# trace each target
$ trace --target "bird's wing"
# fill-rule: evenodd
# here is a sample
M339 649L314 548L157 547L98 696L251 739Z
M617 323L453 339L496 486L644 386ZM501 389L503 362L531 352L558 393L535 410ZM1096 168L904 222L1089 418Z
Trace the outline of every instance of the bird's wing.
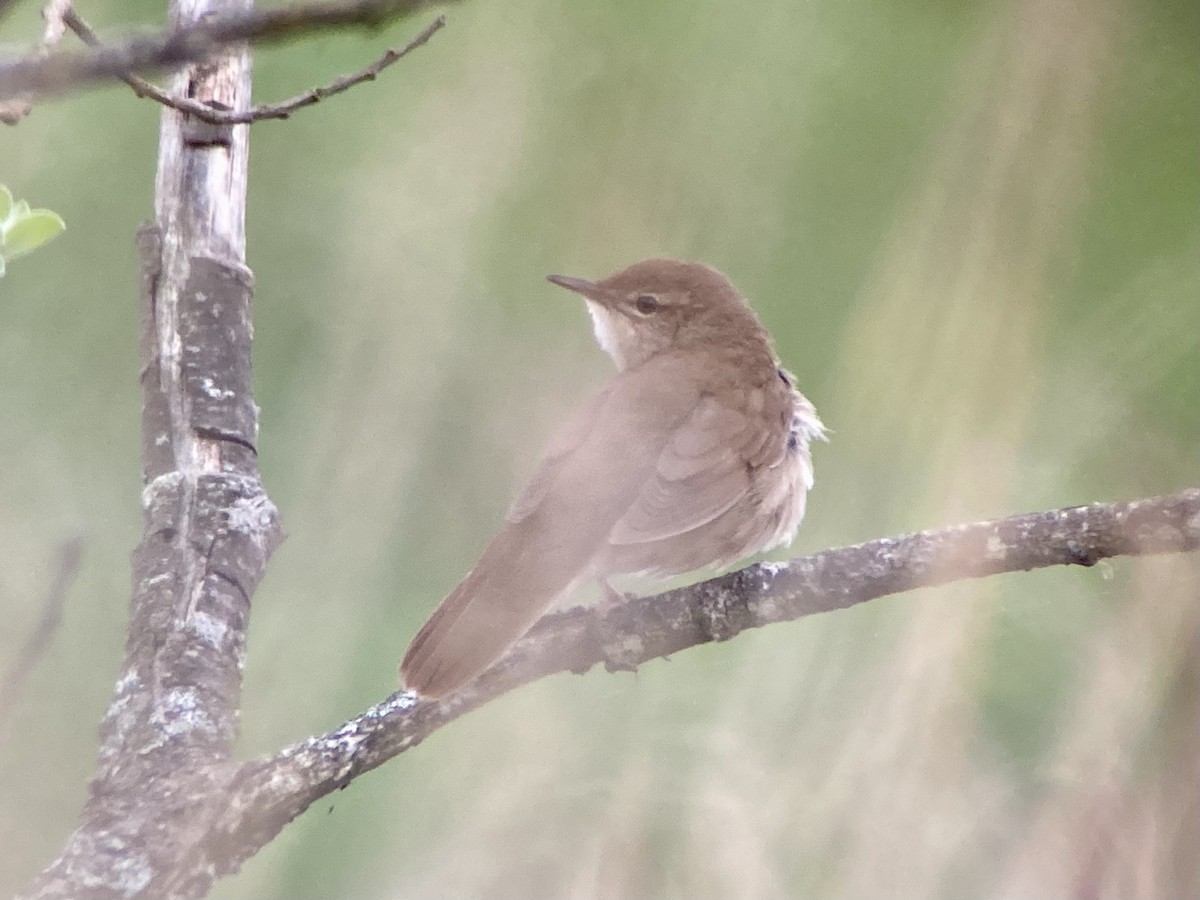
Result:
M563 594L591 574L590 564L614 527L655 471L665 442L672 437L678 424L692 414L700 395L682 360L665 354L636 369L621 373L571 418L552 439L533 479L513 505L500 532L490 542L476 566L448 596L420 630L407 651L401 669L406 686L429 698L452 692L491 664Z
M761 392L753 403L745 393L731 395L723 392L720 399L712 395L703 396L666 441L643 487L609 535L608 542L618 545L644 544L664 540L700 528L722 515L746 496L751 489L754 470L779 463L786 449L786 436L781 424L763 410Z

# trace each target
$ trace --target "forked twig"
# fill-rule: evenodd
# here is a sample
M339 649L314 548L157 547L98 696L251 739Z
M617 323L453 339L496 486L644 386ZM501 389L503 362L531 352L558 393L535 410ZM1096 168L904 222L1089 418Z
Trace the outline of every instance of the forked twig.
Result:
M327 85L313 88L303 93L276 103L255 105L249 109L241 111L219 109L191 98L173 96L151 82L133 74L118 75L139 97L146 98L195 117L209 124L224 125L246 124L269 119L286 119L296 111L348 90L361 83L374 80L382 71L429 41L446 23L444 16L439 16L400 49L391 49L362 69L335 79ZM103 46L97 34L72 6L67 7L62 22L87 45L96 48Z

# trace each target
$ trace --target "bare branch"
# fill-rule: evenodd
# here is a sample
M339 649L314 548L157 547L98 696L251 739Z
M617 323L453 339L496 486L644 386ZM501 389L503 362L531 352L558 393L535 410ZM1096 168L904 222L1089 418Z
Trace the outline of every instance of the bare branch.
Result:
M917 533L819 553L782 564L763 563L699 584L654 596L632 598L605 611L579 608L545 617L504 659L465 690L440 701L422 701L409 694L395 694L329 734L300 741L271 757L243 764L231 780L225 811L206 839L203 854L224 872L234 870L313 802L417 744L448 722L516 687L560 671L583 672L600 662L612 670L632 670L642 663L708 642L728 640L745 630L843 608L883 596L954 581L1058 565L1091 565L1110 557L1187 552L1200 548L1200 488L1169 496L1065 509Z
M44 654L60 623L66 596L77 577L82 556L83 541L77 537L67 541L59 548L53 579L44 599L40 618L14 662L0 683L0 732L3 727L16 700L19 696L27 678Z
M65 30L64 15L70 7L70 0L46 0L41 14L45 23L42 40L38 52L38 56L45 56L49 50L60 42ZM32 111L33 105L29 95L19 95L0 101L0 123L8 125L16 125ZM6 5L0 0L0 16L4 15Z
M181 26L129 38L122 43L92 48L86 51L61 51L44 57L22 59L0 64L0 99L23 95L58 93L80 84L121 77L135 72L164 69L205 59L232 43L276 43L318 31L346 27L376 28L433 4L430 0L336 0L332 2L308 2L258 10L252 9L224 13Z
M354 73L342 76L325 86L314 88L304 93L277 103L256 105L245 111L222 110L186 97L174 97L140 76L126 74L117 76L132 88L137 96L150 99L214 125L249 124L260 120L289 118L293 112L345 91L361 83L374 80L382 71L429 41L436 32L445 26L445 16L439 16L400 49L390 49L369 65ZM102 44L95 32L73 7L68 6L63 21L83 42L92 47L98 47Z

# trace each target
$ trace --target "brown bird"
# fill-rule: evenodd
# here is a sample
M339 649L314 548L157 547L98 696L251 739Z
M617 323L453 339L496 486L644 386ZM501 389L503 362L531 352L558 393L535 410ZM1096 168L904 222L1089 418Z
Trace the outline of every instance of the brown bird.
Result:
M400 668L406 687L427 698L437 698L456 690L492 664L552 606L588 580L633 573L666 578L709 566L722 566L790 541L802 518L813 477L809 443L825 434L812 404L794 388L792 376L779 366L769 335L739 291L722 273L700 263L650 258L597 282L551 274L547 279L585 297L599 344L614 360L619 373L577 411L553 437L530 483L518 497L477 564L443 601L412 640Z

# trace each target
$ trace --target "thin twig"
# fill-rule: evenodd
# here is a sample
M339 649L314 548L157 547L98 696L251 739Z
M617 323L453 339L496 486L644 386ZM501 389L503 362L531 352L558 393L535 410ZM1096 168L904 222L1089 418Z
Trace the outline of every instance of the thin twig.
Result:
M43 656L60 623L66 596L78 573L82 554L82 539L77 537L65 542L59 549L54 577L43 601L40 619L29 636L13 664L0 683L0 732L20 695L29 675Z
M226 13L191 25L169 28L128 38L124 43L103 45L83 52L62 51L40 58L24 58L0 64L0 99L25 94L59 93L84 83L123 77L131 73L169 68L206 59L232 43L276 43L314 32L323 32L335 28L377 28L433 4L433 0L335 0L331 2L311 2Z
M317 103L366 81L372 81L385 69L429 41L436 32L445 26L445 16L439 16L400 49L391 49L369 65L353 73L341 76L325 86L318 87L278 103L257 105L245 111L220 110L190 98L172 96L154 84L136 75L126 74L117 76L132 88L137 96L154 100L163 105L194 116L203 121L218 125L247 124L266 119L286 119L297 110ZM62 20L83 42L92 47L103 46L97 34L72 6L68 6Z

